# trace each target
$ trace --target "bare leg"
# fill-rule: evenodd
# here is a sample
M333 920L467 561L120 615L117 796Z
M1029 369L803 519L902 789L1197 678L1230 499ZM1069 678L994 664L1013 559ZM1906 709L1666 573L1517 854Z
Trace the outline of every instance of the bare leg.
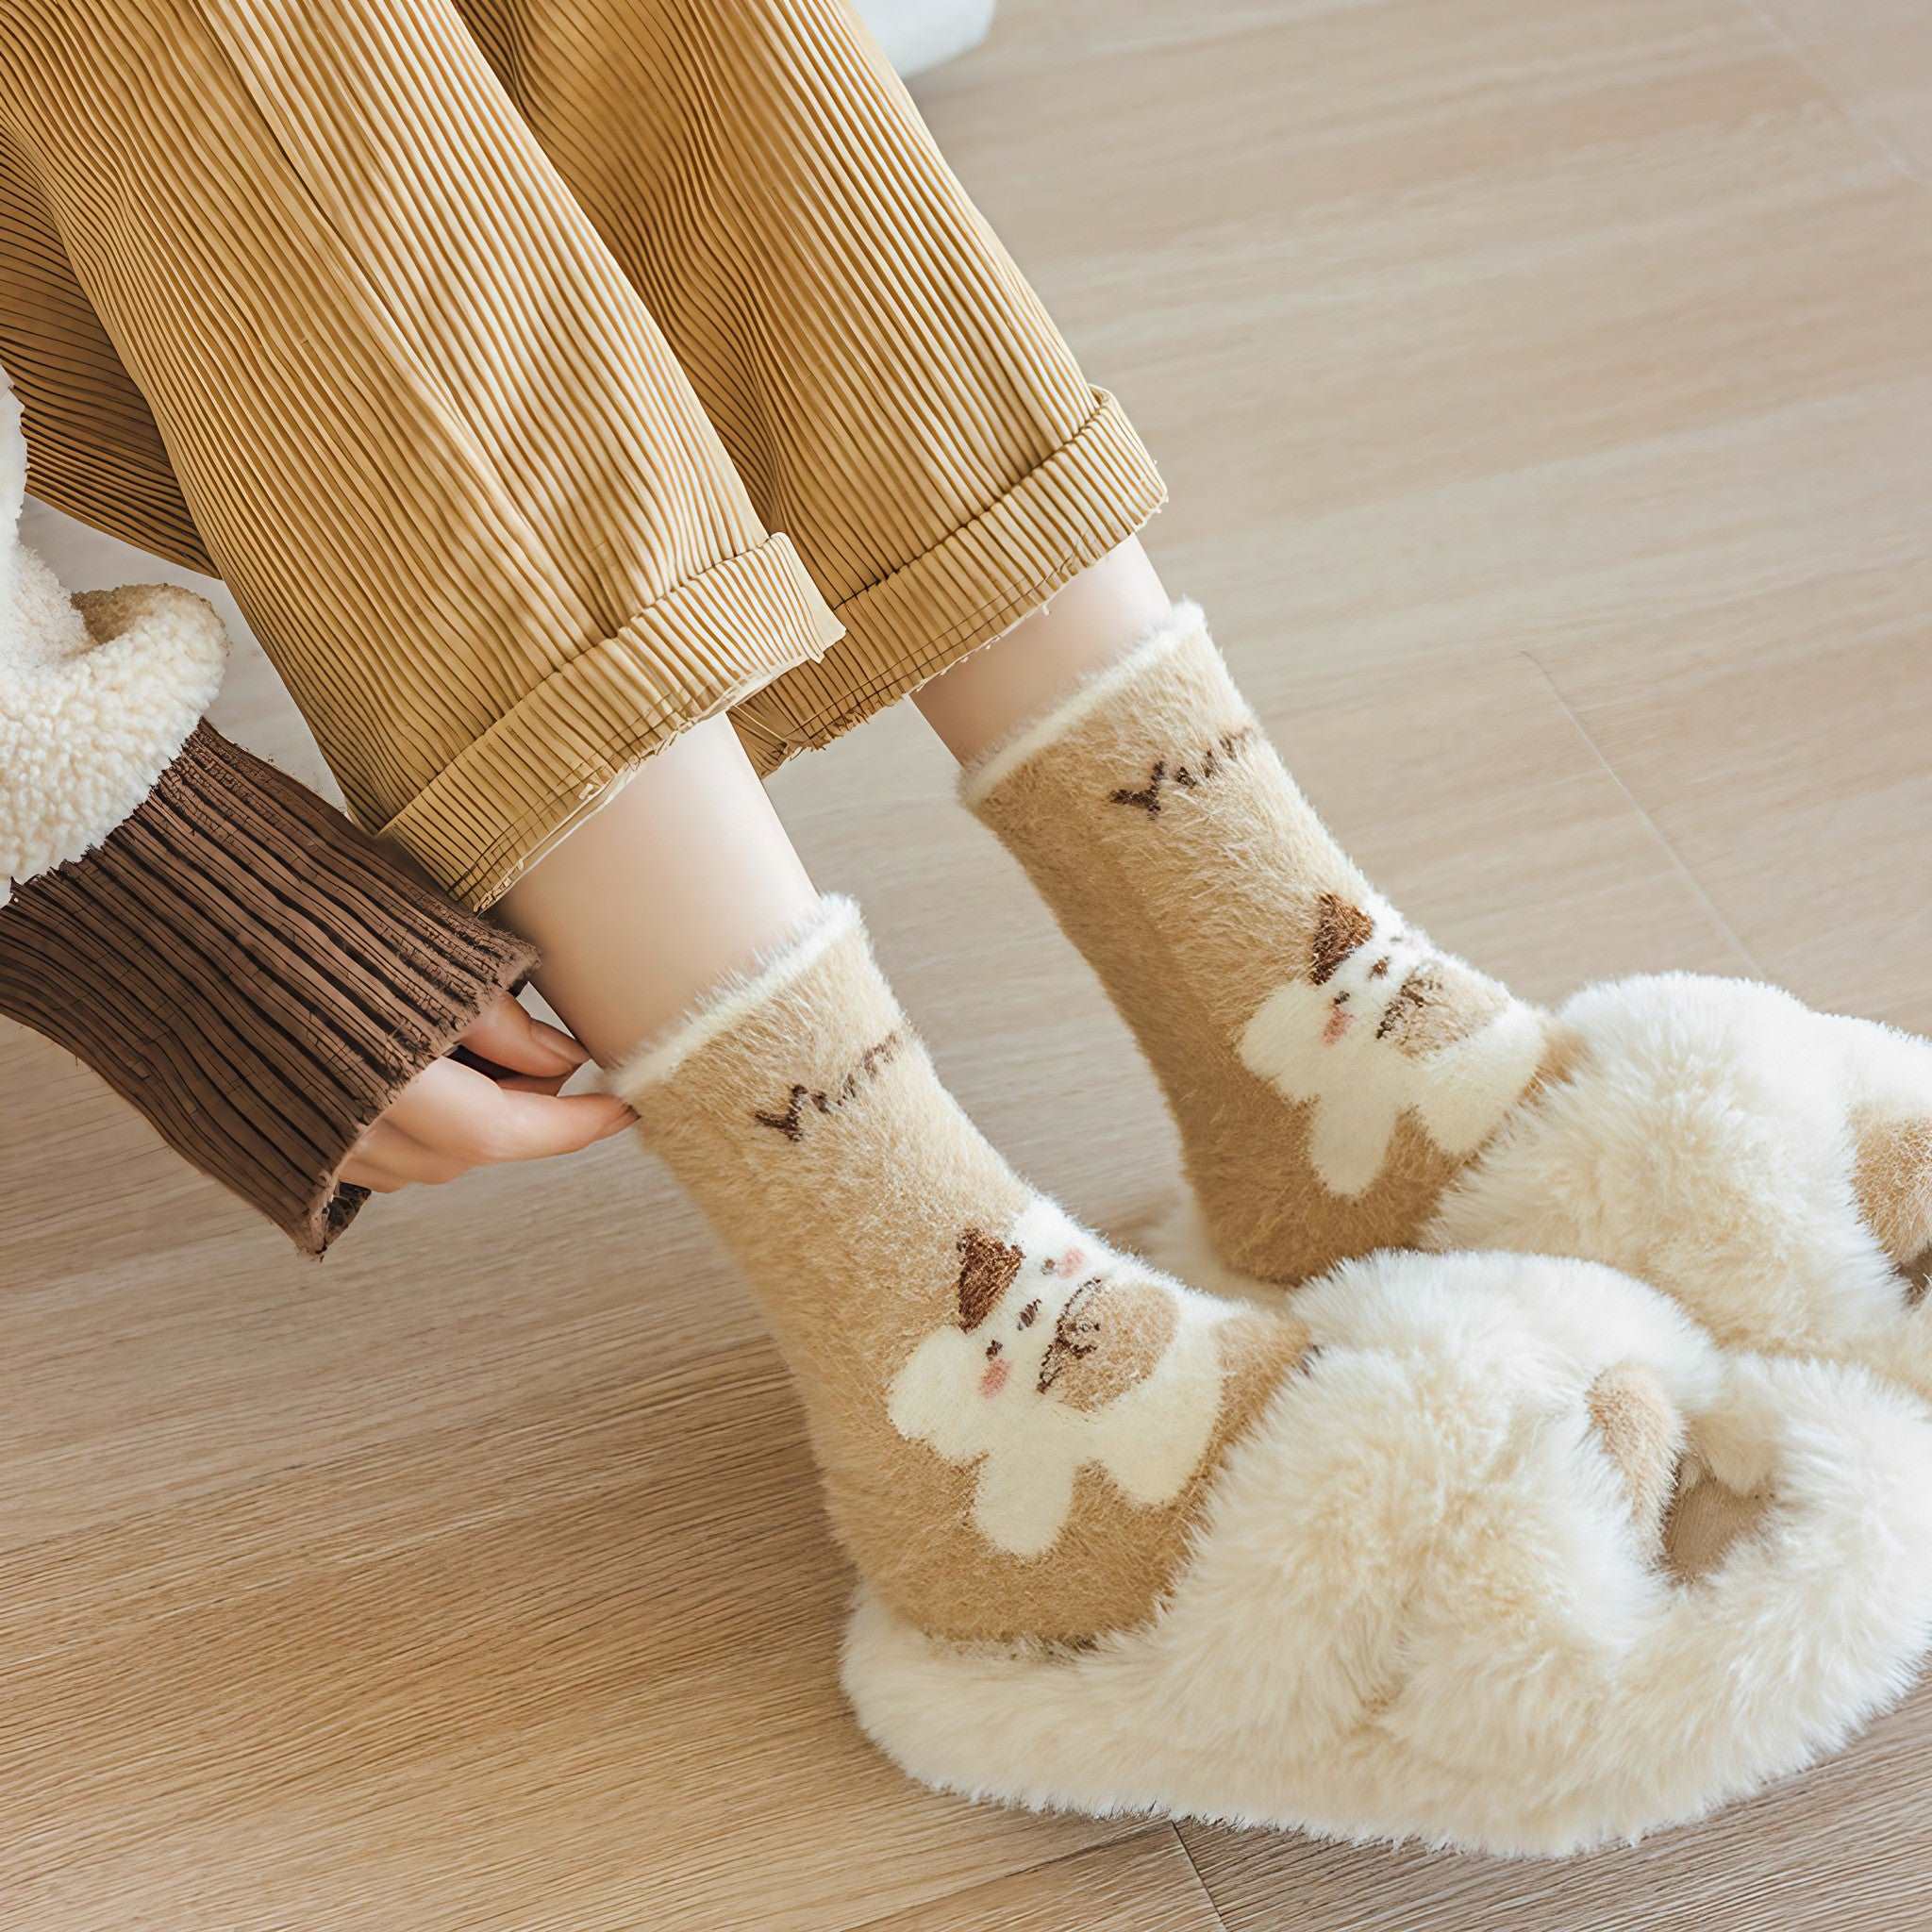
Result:
M543 951L537 985L593 1057L608 1066L671 1024L723 976L747 967L811 912L818 894L727 720L720 716L687 732L642 766L617 796L531 868L500 902L500 915ZM916 699L928 722L961 762L970 760L1133 645L1169 608L1168 593L1136 539L1108 554L1008 634L927 685Z
M503 918L543 951L536 984L597 1061L612 1066L640 1042L665 1030L723 977L748 966L804 920L817 904L817 892L726 717L719 716L689 730L644 764L615 797L529 870L498 905Z
M685 733L639 770L618 795L529 870L499 903L500 915L543 951L537 985L593 1057L608 1066L671 1024L723 976L748 966L810 913L818 894L727 720L720 716ZM1135 539L1108 554L1003 638L924 687L916 700L930 724L961 762L970 760L1128 648L1168 610L1168 593Z
M971 762L1024 724L1046 711L1074 685L1125 653L1170 611L1171 600L1138 539L1130 539L1070 582L1049 603L986 648L966 658L916 692L914 701L932 728L962 764Z

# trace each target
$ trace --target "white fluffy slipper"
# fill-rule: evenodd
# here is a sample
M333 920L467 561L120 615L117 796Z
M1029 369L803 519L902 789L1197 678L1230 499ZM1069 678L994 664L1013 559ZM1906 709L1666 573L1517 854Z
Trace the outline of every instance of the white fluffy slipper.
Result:
M1557 1054L1563 1074L1516 1108L1491 1146L1451 1186L1424 1240L1432 1247L1553 1251L1593 1258L1638 1274L1672 1293L1721 1341L1753 1349L1857 1361L1932 1398L1932 1311L1924 1304L1932 1268L1932 1044L1874 1023L1814 1013L1785 992L1758 984L1675 974L1601 985L1578 993L1557 1016Z
M844 1683L865 1730L908 1771L929 1784L1033 1807L1182 1816L1524 1854L1560 1854L1689 1819L1828 1753L1910 1682L1932 1618L1932 1425L1917 1404L1853 1368L1722 1356L1676 1308L1633 1281L1580 1261L1407 1254L1345 1264L1294 1297L1318 1347L1306 1373L1287 1381L1216 1476L1188 1565L1151 1624L1075 1649L951 1644L926 1637L862 1591L845 1646ZM1708 1573L1690 1580L1665 1570L1591 1420L1590 1392L1608 1368L1649 1369L1686 1424L1685 1481L1769 1497L1765 1516Z
M1227 1818L1516 1852L1557 1852L1688 1818L1829 1751L1907 1684L1932 1626L1932 1414L1855 1368L1726 1357L1671 1300L1590 1262L1513 1256L1385 1255L1341 1267L1266 1317L1220 1304L1100 1242L1007 1167L952 1098L873 958L855 907L824 902L751 975L726 979L682 1023L611 1073L647 1144L684 1184L744 1269L796 1382L833 1528L865 1582L843 1674L864 1728L926 1782L1027 1805ZM1751 1535L1685 1536L1710 1518L1712 1495L1761 1499Z

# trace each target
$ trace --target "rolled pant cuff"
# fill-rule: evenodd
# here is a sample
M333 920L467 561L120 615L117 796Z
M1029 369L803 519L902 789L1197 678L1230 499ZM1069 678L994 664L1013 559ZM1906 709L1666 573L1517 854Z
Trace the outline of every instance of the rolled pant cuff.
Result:
M841 633L787 537L778 535L691 578L533 688L443 770L381 830L410 852L452 895L475 910L488 907L597 806L611 786L684 730L730 707L788 671L812 664Z
M733 722L760 773L768 774L796 752L824 745L1011 628L1072 579L1137 532L1167 500L1158 470L1114 396L1096 389L1094 410L1075 434L987 508L917 558L836 608L846 637L821 660L799 665L736 707Z

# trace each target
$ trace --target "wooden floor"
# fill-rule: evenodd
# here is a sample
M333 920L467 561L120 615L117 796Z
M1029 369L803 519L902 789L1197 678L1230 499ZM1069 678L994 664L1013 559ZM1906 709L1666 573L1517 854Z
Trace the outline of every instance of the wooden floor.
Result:
M1329 818L1389 891L1443 941L1548 996L1589 975L1671 966L1767 974L1816 1002L1932 1030L1932 17L1917 0L1008 0L991 45L923 89L934 128L1089 362L1129 404L1174 486L1150 541L1172 582L1208 601L1237 670ZM6 1932L700 1928L1305 1932L1932 1925L1932 1690L1829 1769L1695 1830L1560 1868L1460 1860L1217 1830L1006 1816L912 1789L854 1735L832 1683L846 1577L821 1524L795 1407L747 1300L691 1211L628 1145L378 1208L320 1274L172 1158L63 1057L12 1031L0 1048L0 1919ZM1005 858L949 802L947 761L907 713L781 776L779 799L823 885L863 894L889 967L961 1097L1023 1168L1091 1221L1131 1229L1166 1193L1173 1143L1126 1039ZM263 749L309 757L259 665L245 665L224 706Z

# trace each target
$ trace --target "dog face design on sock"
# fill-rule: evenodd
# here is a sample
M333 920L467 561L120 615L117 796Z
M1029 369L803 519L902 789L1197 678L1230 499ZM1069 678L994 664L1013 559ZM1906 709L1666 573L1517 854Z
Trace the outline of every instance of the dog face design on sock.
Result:
M1177 1495L1207 1452L1220 1404L1221 1370L1210 1330L1224 1313L1217 1304L1147 1273L1084 1232L1051 1202L1037 1196L1002 1235L971 1228L960 1236L955 1318L925 1336L892 1380L888 1410L895 1430L955 1462L978 1464L973 1522L990 1543L1017 1557L1042 1556L1058 1539L1072 1507L1078 1471L1091 1463L1136 1504L1164 1504Z
M1456 1158L1474 1154L1534 1078L1545 1038L1541 1017L1491 981L1435 947L1375 894L1349 900L1333 891L1321 894L1293 975L1277 988L1249 1020L1236 1046L1242 1063L1292 1102L1314 1102L1308 1155L1320 1179L1335 1194L1358 1195L1381 1174L1398 1120L1411 1111L1441 1151Z

